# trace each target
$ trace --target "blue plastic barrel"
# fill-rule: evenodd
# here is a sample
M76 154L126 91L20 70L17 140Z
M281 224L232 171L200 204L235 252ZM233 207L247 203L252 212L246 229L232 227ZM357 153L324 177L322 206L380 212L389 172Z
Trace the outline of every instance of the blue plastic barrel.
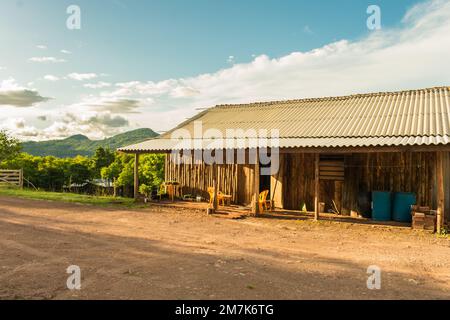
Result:
M412 222L411 215L411 206L416 204L416 195L413 193L405 193L399 192L394 194L394 197L392 209L392 216L394 221L403 222Z
M372 219L376 221L391 221L391 200L392 196L391 192L375 191L372 194Z

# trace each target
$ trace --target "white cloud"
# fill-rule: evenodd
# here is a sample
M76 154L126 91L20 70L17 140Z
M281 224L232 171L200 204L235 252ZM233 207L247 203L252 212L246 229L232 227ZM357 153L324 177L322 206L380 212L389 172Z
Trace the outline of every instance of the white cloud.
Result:
M44 57L33 57L29 59L30 62L43 63L61 63L66 62L66 60L53 57L49 57L48 56Z
M77 134L83 134L88 136L92 139L101 139L123 132L124 128L129 125L129 120L123 116L119 115L114 115L109 112L103 112L87 111L82 113L70 112L64 112L58 115L55 121L51 122L49 116L45 115L37 116L40 126L50 123L45 128L40 129L33 125L29 124L25 118L21 117L8 117L0 122L0 130L5 130L11 133L16 137L23 141L34 140L41 140L58 139Z
M108 112L89 112L77 114L70 112L68 112L63 114L62 118L54 122L49 126L41 131L40 134L39 139L49 139L62 138L77 134L83 134L88 136L92 139L101 139L121 132L129 123L125 117L117 115L113 115Z
M176 88L172 89L170 95L175 98L182 98L193 97L201 93L197 90L191 87L183 86L177 86Z
M400 27L372 32L357 41L340 40L316 49L304 52L293 52L287 55L275 58L264 55L255 56L251 62L235 64L219 71L187 78L169 79L157 82L134 81L118 83L99 94L86 97L79 103L64 107L81 114L92 112L126 113L130 126L150 127L156 130L168 130L188 117L198 112L196 108L213 106L217 104L250 102L310 97L336 96L358 93L410 89L446 85L450 85L450 37L450 1L436 0L422 3L414 7L406 13ZM102 135L105 131L90 125L91 135Z
M57 76L51 75L46 75L45 77L44 75L44 80L50 81L54 82L60 80Z
M67 55L72 54L72 52L64 49L59 51L64 54L69 54Z
M73 110L78 110L78 112L90 112L94 111L99 112L109 112L115 114L122 114L137 113L141 106L142 101L140 100L123 97L106 97L90 96L85 98L79 103L68 106L68 109Z
M45 45L38 45L35 47L42 50L46 50L47 48L47 46Z
M25 140L39 136L39 132L35 127L27 125L25 119L23 118L8 118L0 124L0 128L1 130L5 130L9 132L11 132L17 137L23 140Z
M122 116L116 115L110 115L112 114L108 112L106 113L98 113L84 120L85 125L86 124L97 125L103 126L107 128L118 128L123 127L128 125L128 120Z
M25 120L22 118L11 118L13 119L9 119L9 121L12 125L12 126L16 128L23 129L25 126Z
M67 77L74 80L81 81L90 80L98 77L98 75L94 73L71 73L70 75L69 73Z
M0 82L0 106L25 107L30 107L49 100L51 98L43 97L35 90L21 86L12 78L10 78Z
M24 87L18 84L14 78L10 78L6 80L2 80L0 83L0 92L13 91L21 90L25 89Z
M144 82L134 81L117 85L117 90L110 92L103 92L101 96L126 97L135 99L152 98L155 103L143 108L143 114L130 117L144 125L160 130L167 130L196 113L196 108L213 106L219 104L291 99L309 97L335 96L359 93L410 89L446 85L450 84L450 20L450 1L435 0L423 3L409 10L399 27L372 32L357 41L340 40L316 49L304 52L294 52L278 58L272 58L266 55L258 55L249 63L237 64L219 71L188 78L170 79L159 82Z
M99 89L109 87L111 86L111 83L103 82L96 82L98 83L94 83L84 84L84 87L92 89Z
M235 57L232 55L231 55L227 58L227 62L230 64L234 64L235 62Z

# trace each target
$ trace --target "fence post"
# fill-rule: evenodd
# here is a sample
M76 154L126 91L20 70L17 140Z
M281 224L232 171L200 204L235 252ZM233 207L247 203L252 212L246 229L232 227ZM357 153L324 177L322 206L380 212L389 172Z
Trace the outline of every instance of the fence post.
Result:
M20 169L19 172L19 185L20 189L23 189L23 169Z

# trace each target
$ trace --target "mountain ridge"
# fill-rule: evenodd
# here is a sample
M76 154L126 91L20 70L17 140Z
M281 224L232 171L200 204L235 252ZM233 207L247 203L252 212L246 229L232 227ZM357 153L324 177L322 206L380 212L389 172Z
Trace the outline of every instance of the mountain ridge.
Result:
M101 147L113 150L128 145L139 143L157 136L159 134L148 128L142 128L123 133L101 140L92 140L81 134L74 135L61 140L32 141L24 142L22 143L23 151L35 156L53 156L63 158L67 158L74 157L78 155L85 156L92 156L97 148Z

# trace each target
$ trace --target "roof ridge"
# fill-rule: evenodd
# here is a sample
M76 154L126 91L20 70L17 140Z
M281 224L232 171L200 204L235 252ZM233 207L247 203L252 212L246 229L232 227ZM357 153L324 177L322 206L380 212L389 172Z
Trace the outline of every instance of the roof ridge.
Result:
M302 102L314 102L338 100L344 100L363 97L384 96L390 95L409 94L421 92L426 92L440 90L446 90L450 91L450 86L437 86L433 87L415 89L394 91L375 92L369 93L360 93L348 95L340 96L334 96L311 98L290 99L284 100L277 100L254 102L247 103L225 104L219 104L208 110L211 110L217 108L247 107L266 106L270 106L276 104L282 104Z

